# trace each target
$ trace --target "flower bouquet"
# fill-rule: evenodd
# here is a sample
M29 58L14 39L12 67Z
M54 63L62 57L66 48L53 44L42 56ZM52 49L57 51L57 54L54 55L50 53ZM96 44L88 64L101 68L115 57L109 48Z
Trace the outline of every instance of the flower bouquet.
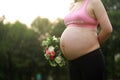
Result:
M61 67L65 65L65 60L60 49L59 42L60 42L60 38L58 38L54 36L50 37L49 37L42 41L42 45L44 48L44 55L45 57L48 61L52 67L56 67L57 66Z

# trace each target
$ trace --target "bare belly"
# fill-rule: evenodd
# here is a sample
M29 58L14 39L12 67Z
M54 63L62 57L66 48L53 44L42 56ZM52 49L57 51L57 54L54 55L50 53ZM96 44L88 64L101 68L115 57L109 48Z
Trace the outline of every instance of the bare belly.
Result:
M60 46L64 56L69 60L71 60L86 54L100 47L97 37L96 29L92 28L88 28L74 27L67 27L64 31L61 37L60 42Z

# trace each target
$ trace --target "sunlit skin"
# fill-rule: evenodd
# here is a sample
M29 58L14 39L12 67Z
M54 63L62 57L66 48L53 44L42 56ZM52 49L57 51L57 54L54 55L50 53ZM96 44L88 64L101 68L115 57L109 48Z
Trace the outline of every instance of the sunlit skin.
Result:
M105 9L102 3L101 4L101 0L90 0L87 6L87 13L88 13L90 17L97 19L100 25L101 30L100 31L98 35L97 32L97 27L95 28L91 28L81 27L83 26L79 27L74 26L70 27L66 27L66 28L61 36L60 44L61 50L62 50L64 55L68 60L72 60L81 56L87 54L92 51L98 48L100 48L100 44L102 44L110 35L112 31L112 27L107 14ZM81 7L84 1L85 0L77 0L77 2L73 3L74 6L70 8L70 12L74 12L76 10L80 7Z

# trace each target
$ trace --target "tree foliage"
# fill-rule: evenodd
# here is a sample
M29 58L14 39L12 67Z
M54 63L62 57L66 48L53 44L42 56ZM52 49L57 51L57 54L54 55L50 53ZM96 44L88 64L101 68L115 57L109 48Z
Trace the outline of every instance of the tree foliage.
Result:
M120 1L118 0L102 0L105 7L108 11L112 11L111 10L113 11L120 10Z
M56 35L54 36L60 37L65 28L65 27L64 23L62 19L57 19L55 23L54 21L52 28L52 32L49 34L54 35Z
M18 21L17 21L13 24L10 23L6 24L0 23L0 34L1 32L0 37L1 35L0 42L0 70L4 70L2 72L7 75L0 77L2 80L2 77L7 80L9 78L10 78L9 80L13 80L15 79L14 76L16 73L16 76L22 76L25 72L29 72L32 70L29 68L33 67L34 68L35 63L36 65L37 66L42 66L44 65L42 61L43 61L43 59L42 54L38 54L41 52L42 52L40 48L41 48L40 43L38 39L39 35L31 29L28 29L26 25L21 23ZM42 63L36 64L37 63L40 62ZM18 71L19 69L19 73L17 73ZM24 73L21 72L24 71ZM22 77L19 78L22 79Z

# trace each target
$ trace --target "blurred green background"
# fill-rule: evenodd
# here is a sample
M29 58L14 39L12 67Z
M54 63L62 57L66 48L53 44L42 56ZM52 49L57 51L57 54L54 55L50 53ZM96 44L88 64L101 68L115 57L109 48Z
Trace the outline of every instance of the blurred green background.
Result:
M50 22L49 19L45 18L41 18L40 16L36 17L31 24L31 28L28 28L25 24L20 22L21 21L17 21L14 23L9 23L11 22L5 23L4 24L5 15L4 17L3 15L4 19L0 21L0 80L69 80L68 69L68 65L67 65L64 67L60 68L58 67L54 68L50 66L44 57L43 52L43 48L41 44L41 43L43 40L44 39L50 35L54 35L58 37L60 37L65 27L63 20L64 19L58 19L54 22ZM120 1L118 0L102 0L108 13L109 17L113 27L113 32L109 39L104 43L101 47L105 56L107 67L107 76L108 80L120 80Z

